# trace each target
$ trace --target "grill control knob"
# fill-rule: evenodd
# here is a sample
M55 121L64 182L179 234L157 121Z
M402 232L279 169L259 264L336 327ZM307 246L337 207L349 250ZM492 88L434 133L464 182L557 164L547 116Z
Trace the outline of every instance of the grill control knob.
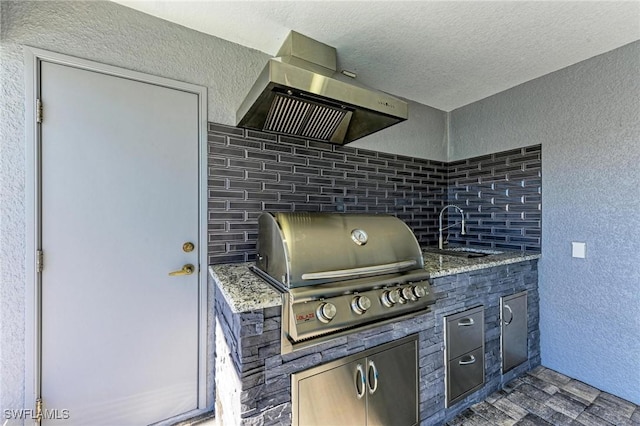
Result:
M352 299L351 305L352 309L356 314L361 315L365 313L371 306L371 300L366 296L357 296Z
M337 311L336 306L331 303L327 302L322 304L316 309L316 314L318 318L321 322L326 323L330 322L336 315Z
M413 287L413 292L417 298L419 298L423 297L427 294L426 289L422 286L418 285Z
M392 289L394 290L389 290L384 292L381 298L381 301L383 305L390 308L391 307L395 304L399 302L400 302L401 297L400 290L396 289Z
M414 292L414 288L410 286L408 287L404 287L402 290L402 297L407 301L416 301L418 298Z

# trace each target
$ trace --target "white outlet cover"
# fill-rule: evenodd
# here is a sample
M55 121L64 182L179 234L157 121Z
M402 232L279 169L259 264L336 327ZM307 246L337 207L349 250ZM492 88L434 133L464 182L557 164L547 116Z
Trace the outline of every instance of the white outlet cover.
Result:
M584 242L572 242L572 257L577 258L585 258L586 256L586 243Z

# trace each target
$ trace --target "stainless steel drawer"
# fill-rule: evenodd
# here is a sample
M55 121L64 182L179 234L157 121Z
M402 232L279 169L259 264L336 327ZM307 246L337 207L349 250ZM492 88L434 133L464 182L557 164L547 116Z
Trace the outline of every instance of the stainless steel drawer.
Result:
M484 311L482 306L475 308L450 316L446 316L446 335L447 359L451 360L460 356L483 345L484 333Z
M484 382L484 358L483 347L479 348L452 360L448 361L447 388L447 400L450 406L470 393L480 388Z

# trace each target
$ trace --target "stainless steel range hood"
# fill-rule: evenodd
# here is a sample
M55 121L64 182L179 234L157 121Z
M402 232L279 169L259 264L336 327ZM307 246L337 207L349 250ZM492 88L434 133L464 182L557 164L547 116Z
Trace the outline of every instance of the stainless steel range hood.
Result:
M340 144L345 144L406 120L408 116L408 103L387 94L360 86L352 80L336 72L336 52L334 48L293 31L287 37L276 58L270 59L237 112L237 126L273 133Z

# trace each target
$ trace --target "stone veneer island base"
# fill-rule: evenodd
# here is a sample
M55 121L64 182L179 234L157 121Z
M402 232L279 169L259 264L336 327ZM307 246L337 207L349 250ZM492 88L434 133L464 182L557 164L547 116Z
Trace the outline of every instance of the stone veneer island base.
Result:
M212 266L210 277L216 289L216 422L223 425L291 425L291 374L417 333L419 341L419 416L421 425L436 425L443 424L471 405L482 400L516 377L540 365L539 314L539 301L537 279L537 255L513 253L472 260L453 258L425 253L426 270L431 272L432 290L437 294L437 301L430 310L417 316L346 336L284 355L280 351L280 331L281 309L280 294L248 270L249 263ZM485 385L449 408L445 408L444 317L479 305L484 305L485 331ZM504 375L501 371L500 322L500 298L526 290L528 294L528 360Z

